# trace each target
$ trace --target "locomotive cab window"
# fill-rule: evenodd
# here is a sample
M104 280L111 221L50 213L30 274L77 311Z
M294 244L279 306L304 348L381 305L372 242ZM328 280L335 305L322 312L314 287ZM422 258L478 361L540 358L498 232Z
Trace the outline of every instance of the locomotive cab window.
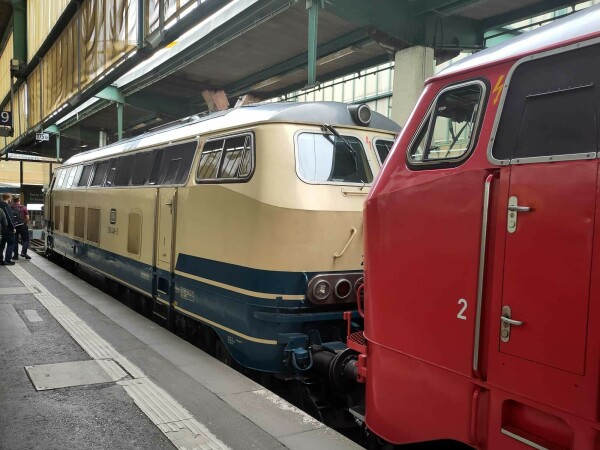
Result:
M600 82L600 73L597 68L597 62L600 57L600 45L596 44L584 47L548 55L524 62L518 65L509 81L510 89L506 94L491 154L495 161L509 161L514 164L555 160L560 155L564 159L592 158L598 150L598 86ZM557 70L566 67L570 70Z
M155 154L151 151L145 152L135 155L135 160L133 166L135 170L132 169L131 180L131 185L138 186L144 185L148 178L150 170L151 170Z
M254 167L254 143L252 134L241 135L218 139L210 140L204 144L196 176L197 181L201 182L216 181L244 181L250 178Z
M485 87L482 82L474 82L446 89L439 94L428 116L422 125L409 151L409 162L416 165L421 164L436 164L463 160L474 146L475 137L483 105Z
M366 184L373 182L373 175L369 166L365 151L359 139L351 136L336 136L328 134L312 133L300 133L297 138L297 171L301 180L310 183Z
M84 165L81 175L77 184L78 187L86 187L88 184L91 172L92 172L93 166L92 164L88 165Z
M374 145L378 159L380 165L383 165L393 145L394 141L390 140L382 139L374 139Z
M90 186L102 186L106 177L108 171L112 161L105 161L96 164L94 174Z
M61 169L58 171L58 175L56 177L57 181L55 187L57 189L61 189L66 175L67 169Z

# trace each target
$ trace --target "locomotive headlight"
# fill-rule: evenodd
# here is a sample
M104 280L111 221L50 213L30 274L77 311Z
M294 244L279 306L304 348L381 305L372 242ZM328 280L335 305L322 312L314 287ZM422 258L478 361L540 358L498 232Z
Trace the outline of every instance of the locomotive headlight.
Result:
M343 300L341 299L346 299L350 294L352 289L352 285L349 280L345 279L341 279L336 283L335 288L335 294L338 299Z
M355 123L362 126L367 126L370 124L372 115L369 107L365 104L360 104L356 105L352 105L348 106L348 110L351 116Z
M356 292L361 285L364 284L364 279L365 278L361 277L355 282L354 287L354 291Z
M331 289L330 283L324 280L320 280L314 285L313 290L313 295L317 300L322 301L326 300L329 297Z

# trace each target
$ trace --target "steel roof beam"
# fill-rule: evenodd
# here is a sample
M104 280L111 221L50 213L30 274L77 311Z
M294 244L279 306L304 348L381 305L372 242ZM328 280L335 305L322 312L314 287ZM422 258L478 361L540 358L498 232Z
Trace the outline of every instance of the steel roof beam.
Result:
M125 103L125 99L120 91L117 87L111 85L106 87L95 95L96 98L98 98L117 103L121 103L121 104Z
M404 48L415 45L421 45L436 48L452 47L457 48L475 49L482 48L483 42L483 32L478 21L451 16L441 17L434 15L424 17L420 16L437 8L442 11L442 6L448 11L477 2L482 0L427 0L423 7L419 1L418 8L405 1L401 2L397 0L374 0L367 2L360 0L325 0L325 9L347 20L376 30L392 38L390 43L398 49ZM438 41L444 35L444 42Z
M127 104L143 110L160 114L164 114L176 119L187 116L194 112L189 110L188 104L182 104L181 100L169 96L146 92L138 92L130 95L126 97Z
M451 16L442 18L434 16L430 16L425 21L425 35L421 44L432 48L435 50L455 50L459 52L462 50L479 50L485 47L484 33L481 27L481 22L476 20L466 18Z
M432 12L446 14L459 9L465 6L481 2L483 0L422 0L417 3L414 11L416 15L420 15Z
M267 0L263 2L258 2L242 14L232 18L225 24L207 34L205 37L174 56L159 66L149 71L132 82L122 87L123 93L127 96L144 88L176 72L180 69L190 64L216 48L222 46L238 36L243 32L260 25L263 21L288 9L294 4L295 0ZM210 88L220 88L223 86L210 86ZM165 39L167 43L174 39ZM172 31L169 29L164 32Z
M573 0L544 0L537 3L503 14L491 17L482 21L482 29L487 30L510 24L518 21L527 19L565 7L574 5Z
M325 10L335 14L344 19L358 24L363 26L376 28L395 38L412 45L419 43L420 28L418 22L414 20L414 14L412 9L406 1L390 0L373 0L369 1L359 0L325 0Z
M370 59L364 62L335 71L326 74L321 81L321 83L333 80L340 77L361 71L368 67L373 67L390 61L388 55L382 55ZM304 82L289 86L282 89L269 93L269 97L279 97L302 89L306 87Z
M246 90L261 82L277 76L284 76L295 70L302 69L307 66L308 52L295 56L287 60L240 80L225 87L225 91L231 96L235 96L247 93ZM360 45L370 41L371 39L366 29L361 29L350 33L322 45L317 48L317 59L321 58L347 48Z
M25 64L27 60L27 2L24 0L12 0L13 10L13 59L18 60L20 64Z

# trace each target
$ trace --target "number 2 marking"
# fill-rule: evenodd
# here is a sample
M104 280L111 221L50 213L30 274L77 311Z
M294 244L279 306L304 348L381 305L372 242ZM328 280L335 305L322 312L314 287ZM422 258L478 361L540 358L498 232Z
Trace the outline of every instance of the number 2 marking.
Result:
M468 304L466 300L464 299L459 299L458 302L459 305L462 305L462 308L458 313L456 317L459 319L463 320L467 320L467 318L464 314L468 306Z

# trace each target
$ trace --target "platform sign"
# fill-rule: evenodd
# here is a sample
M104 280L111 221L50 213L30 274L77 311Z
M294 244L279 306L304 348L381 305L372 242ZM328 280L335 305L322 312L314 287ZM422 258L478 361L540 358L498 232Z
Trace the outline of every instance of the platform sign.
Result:
M36 133L36 140L39 141L49 141L49 133Z
M13 122L12 121L12 112L10 111L3 111L1 112L0 113L0 126L11 127L12 127Z
M22 190L24 197L24 201L25 205L34 204L44 204L44 194L42 190L42 185L22 185Z

